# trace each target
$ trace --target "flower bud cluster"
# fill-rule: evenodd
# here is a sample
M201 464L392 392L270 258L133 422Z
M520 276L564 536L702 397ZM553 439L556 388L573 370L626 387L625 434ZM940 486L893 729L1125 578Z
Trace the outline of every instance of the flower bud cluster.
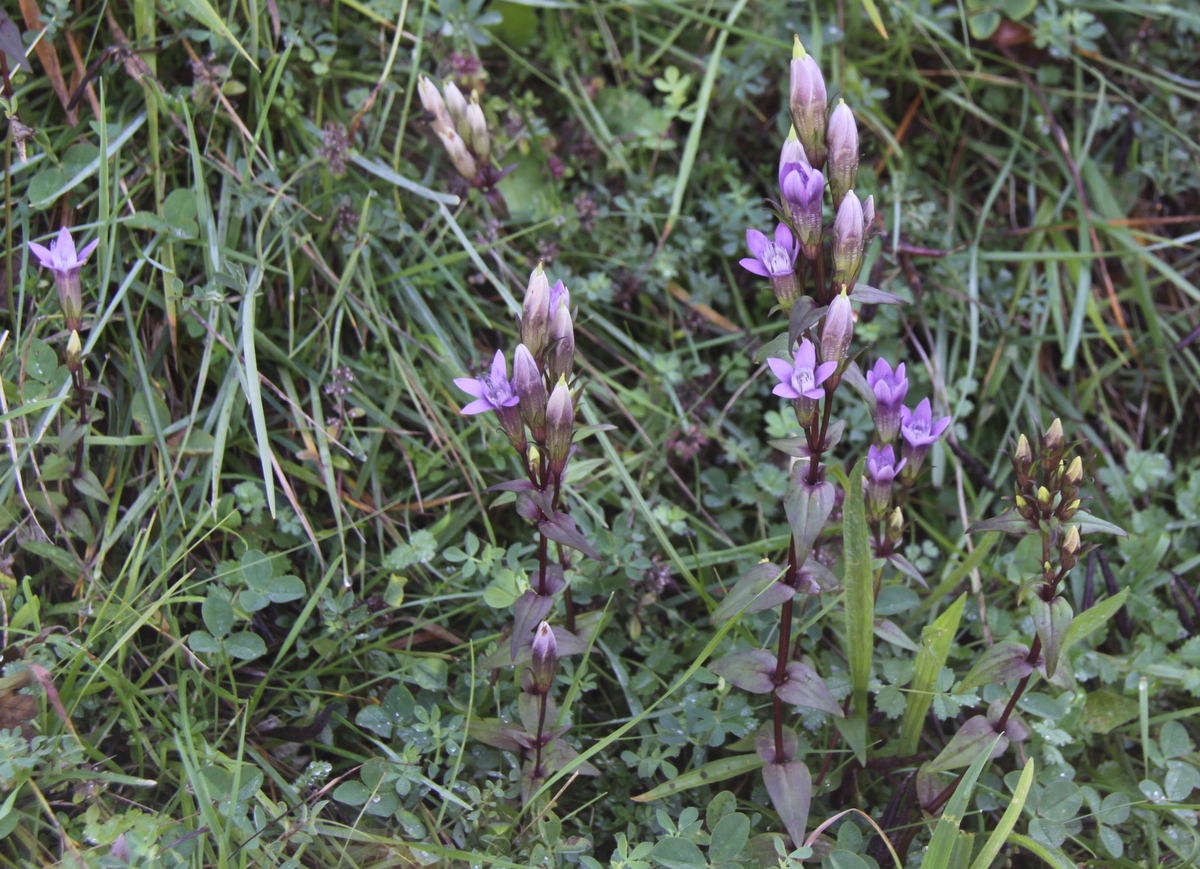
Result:
M1043 523L1051 525L1070 522L1081 505L1080 488L1083 478L1083 468L1081 456L1070 456L1071 446L1065 444L1061 422L1056 418L1039 441L1039 449L1036 458L1025 434L1020 435L1013 447L1011 458L1015 481L1015 495L1016 511L1029 525L1032 530L1042 530ZM1077 538L1072 550L1064 555L1073 559L1077 557L1079 547Z
M431 118L431 128L439 139L459 174L469 181L475 181L482 170L489 165L491 143L487 122L476 92L472 89L469 101L453 82L447 82L441 93L429 78L423 76L418 82L418 95L425 110Z

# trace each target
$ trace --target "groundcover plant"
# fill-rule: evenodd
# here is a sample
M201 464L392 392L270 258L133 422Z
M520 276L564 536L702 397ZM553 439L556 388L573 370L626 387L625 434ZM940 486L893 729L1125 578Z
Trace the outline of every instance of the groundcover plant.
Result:
M4 114L4 228L0 261L0 855L11 866L465 866L648 869L791 867L1191 866L1200 861L1196 697L1200 690L1200 403L1196 71L1200 5L1040 0L587 3L375 0L104 3L24 0L0 11L0 106Z

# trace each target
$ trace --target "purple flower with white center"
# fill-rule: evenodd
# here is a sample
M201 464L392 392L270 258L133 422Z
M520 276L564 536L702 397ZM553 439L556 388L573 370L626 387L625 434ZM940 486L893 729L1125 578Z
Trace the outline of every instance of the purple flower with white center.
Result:
M475 378L457 378L453 381L462 390L476 399L462 408L460 414L471 415L492 411L496 412L501 426L514 446L523 453L525 449L525 431L518 408L519 398L507 374L507 365L502 351L496 350L490 372Z
M877 399L873 416L880 442L887 444L895 440L900 431L902 403L907 393L909 384L905 374L905 363L899 363L894 370L887 360L880 358L872 369L866 372L866 381Z
M58 235L48 248L34 242L28 242L29 249L38 259L41 266L53 272L61 307L69 330L78 331L82 326L82 293L79 275L81 268L98 245L99 240L94 240L77 252L74 241L68 228L62 227Z
M769 279L774 293L784 310L789 310L798 293L798 283L794 268L798 247L791 231L786 225L781 223L776 228L773 241L760 231L749 229L746 233L747 244L753 256L741 259L740 265L752 273Z
M907 459L901 458L897 464L893 447L889 444L881 448L873 445L869 447L866 465L866 475L863 480L864 491L868 521L880 521L887 513L892 494L893 483L897 473L907 465Z
M823 394L822 385L837 369L837 362L816 363L816 351L811 341L803 339L795 352L793 361L770 357L767 361L774 375L781 381L773 388L773 394L790 399L794 402L798 419L802 426L811 425L816 409L816 402Z
M907 480L914 479L919 471L929 446L935 443L950 424L952 418L948 416L933 422L930 400L926 397L911 412L907 407L901 406L901 433L903 440L902 454L909 461L903 477Z

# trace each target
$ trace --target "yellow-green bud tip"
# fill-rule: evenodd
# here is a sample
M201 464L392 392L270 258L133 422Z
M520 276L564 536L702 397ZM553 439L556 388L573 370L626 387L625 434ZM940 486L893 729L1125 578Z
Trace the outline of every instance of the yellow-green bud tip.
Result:
M792 57L793 60L806 58L806 52L800 40L798 35L794 35L794 39Z

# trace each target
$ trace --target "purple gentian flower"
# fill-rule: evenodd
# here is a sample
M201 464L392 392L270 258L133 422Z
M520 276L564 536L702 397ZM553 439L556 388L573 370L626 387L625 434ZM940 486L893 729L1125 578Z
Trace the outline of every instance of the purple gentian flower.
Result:
M827 109L827 91L822 72L814 59L800 49L800 57L794 57L790 66L790 95L789 108L793 123L810 163L818 170L824 166L826 155L825 132Z
M28 242L29 249L37 258L41 266L54 272L57 291L68 329L77 332L82 326L82 295L79 272L100 241L94 240L77 252L74 241L68 228L64 226L48 248L34 242Z
M934 423L930 402L926 397L911 412L907 407L901 406L901 433L903 440L902 454L909 461L904 474L905 479L914 479L919 471L929 446L935 443L951 422L951 417L947 416Z
M837 362L816 363L816 351L811 341L803 339L795 352L793 361L771 357L767 361L772 371L781 382L774 387L773 394L793 400L799 422L806 427L812 424L816 408L816 401L824 394L821 386L837 369Z
M519 399L512 382L508 379L506 362L502 351L496 350L490 372L475 378L457 378L453 381L459 388L476 399L462 408L460 414L471 415L492 411L496 412L501 426L515 447L523 453L525 448L525 430L518 407Z
M879 438L885 444L891 443L900 432L902 403L907 393L909 384L905 375L905 363L899 363L894 370L887 360L881 358L875 363L874 368L866 372L866 379L876 398L874 420Z
M907 459L901 458L897 464L894 449L890 444L881 448L873 445L869 447L866 465L866 475L863 480L866 507L869 521L879 521L886 515L891 499L893 483L896 475L907 463Z
M773 241L757 230L749 229L746 233L747 244L753 256L741 259L740 264L752 273L769 279L774 293L785 312L790 309L799 291L795 267L798 246L790 229L782 223L776 227Z

